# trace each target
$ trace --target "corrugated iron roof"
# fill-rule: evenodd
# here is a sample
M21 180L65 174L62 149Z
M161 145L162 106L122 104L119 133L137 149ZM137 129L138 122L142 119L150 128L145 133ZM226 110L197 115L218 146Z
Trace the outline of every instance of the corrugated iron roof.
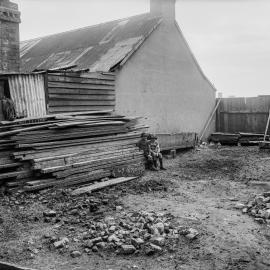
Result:
M41 70L60 68L63 66L77 65L76 69L90 69L90 71L108 71L127 57L129 57L138 47L152 32L161 22L161 18L155 17L149 13L140 15L124 19L101 24L66 32L22 42L21 43L21 68L22 72L31 72L36 69Z

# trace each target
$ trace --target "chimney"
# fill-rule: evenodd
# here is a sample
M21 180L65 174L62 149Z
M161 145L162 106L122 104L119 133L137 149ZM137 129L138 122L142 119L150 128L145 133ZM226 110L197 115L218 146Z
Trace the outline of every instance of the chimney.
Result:
M168 21L174 21L175 19L175 8L176 0L150 0L150 13L155 14L153 15L164 17L162 18Z
M20 68L20 59L19 38L19 33L20 13L18 10L18 5L7 0L0 0L0 73L15 72L19 72Z

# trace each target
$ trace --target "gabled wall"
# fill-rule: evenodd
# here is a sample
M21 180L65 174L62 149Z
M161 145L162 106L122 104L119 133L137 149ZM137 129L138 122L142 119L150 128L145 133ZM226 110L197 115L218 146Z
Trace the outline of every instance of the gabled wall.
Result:
M215 90L202 73L191 53L175 21L171 21L164 20L161 24L150 36L119 72L116 81L116 112L129 116L133 115L146 117L144 123L150 125L150 131L156 133L201 132L207 121L215 105Z

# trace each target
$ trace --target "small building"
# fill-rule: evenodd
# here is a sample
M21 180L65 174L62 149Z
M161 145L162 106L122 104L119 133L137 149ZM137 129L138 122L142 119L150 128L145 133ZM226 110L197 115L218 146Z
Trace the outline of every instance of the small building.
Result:
M167 135L185 133L195 133L200 134L204 128L215 106L215 100L216 90L204 74L191 51L175 19L175 0L150 0L150 12L148 13L119 20L26 41L21 42L21 72L25 73L64 69L70 69L74 72L96 72L103 73L113 72L115 76L115 111L120 114L143 117L142 123L150 126L150 132L162 135ZM87 98L72 104L68 99L60 102L52 99L54 106L54 112L61 112L65 109L77 111L91 110L91 106L87 102ZM66 89L66 95L73 95L68 89L74 87L71 81ZM54 87L53 91L58 92L60 88ZM210 133L214 127L214 123L209 129ZM96 107L93 101L92 108ZM58 105L62 109L57 109ZM102 109L106 108L105 104Z

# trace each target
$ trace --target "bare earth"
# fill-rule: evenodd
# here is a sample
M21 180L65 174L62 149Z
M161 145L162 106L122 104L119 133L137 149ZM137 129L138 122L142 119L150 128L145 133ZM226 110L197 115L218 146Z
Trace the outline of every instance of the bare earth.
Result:
M45 233L60 230L57 224L45 223L41 215L47 208L60 207L60 202L55 202L51 199L46 200L47 196L52 196L53 192L41 193L42 201L39 194L33 195L27 195L28 203L22 203L22 199L4 197L0 199L0 260L8 261L37 269L77 270L108 269L116 270L125 269L145 269L149 270L168 269L206 270L211 269L241 269L245 270L270 269L270 225L256 223L252 217L245 215L234 207L237 202L246 202L255 195L266 190L262 187L249 185L250 181L270 181L270 153L263 153L258 151L257 147L223 147L219 149L210 149L206 147L198 150L179 153L176 159L166 159L165 163L168 170L164 172L149 172L141 179L135 182L109 189L98 193L94 196L108 198L108 205L99 206L100 213L114 215L116 205L122 205L125 211L138 211L142 210L160 212L173 215L179 224L196 229L200 234L198 239L192 241L182 238L177 241L172 250L151 256L141 254L125 256L118 255L114 252L86 253L82 251L82 257L72 258L69 252L61 252L44 247L42 239ZM80 230L80 224L76 224L74 230Z

